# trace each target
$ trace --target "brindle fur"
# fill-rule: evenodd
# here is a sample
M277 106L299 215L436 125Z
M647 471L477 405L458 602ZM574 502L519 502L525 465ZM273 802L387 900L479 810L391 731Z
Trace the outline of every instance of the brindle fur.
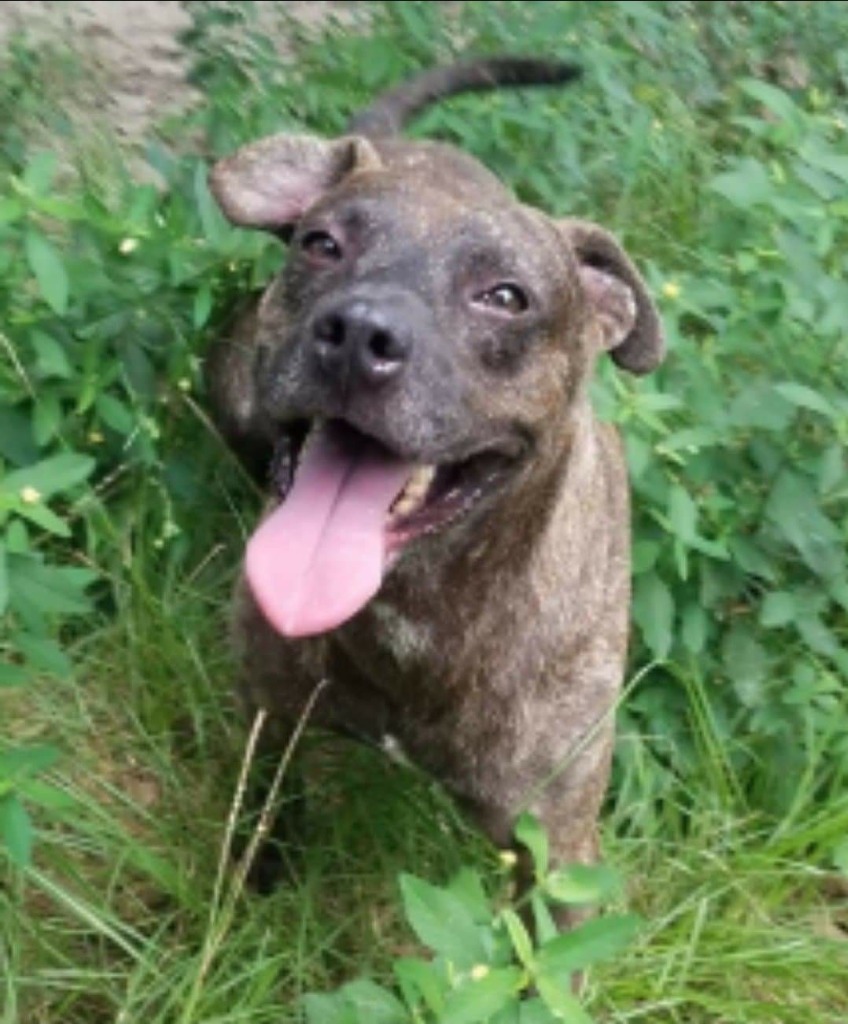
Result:
M244 585L239 587L235 615L241 662L239 688L249 707L267 707L284 733L301 712L319 679L331 681L314 711L314 724L380 742L391 734L411 759L445 783L498 845L509 845L516 814L529 808L543 820L557 860L590 862L597 857L597 819L608 776L613 737L613 713L624 671L629 610L629 516L626 472L617 434L595 418L586 390L597 354L608 349L618 364L639 374L656 366L663 354L660 323L638 274L611 235L589 222L556 220L522 204L484 167L450 146L381 136L426 99L468 87L468 64L456 86L443 69L423 87L403 87L359 120L360 133L329 141L309 136L277 136L249 146L214 167L211 187L232 221L301 238L316 227L341 232L353 255L333 273L314 273L296 255L215 352L210 362L213 402L222 431L254 472L264 473L280 418L338 415L419 463L450 461L493 442L519 458L514 475L463 519L435 535L414 540L391 570L376 598L348 623L321 637L289 641L271 630ZM352 294L386 306L415 343L400 381L385 389L331 387L315 369L308 340L315 313ZM497 280L519 280L531 292L532 308L521 317L487 319L469 307L468 294ZM523 81L551 81L556 65L525 63ZM498 61L484 67L489 85L498 84ZM573 69L560 67L560 81L573 75Z

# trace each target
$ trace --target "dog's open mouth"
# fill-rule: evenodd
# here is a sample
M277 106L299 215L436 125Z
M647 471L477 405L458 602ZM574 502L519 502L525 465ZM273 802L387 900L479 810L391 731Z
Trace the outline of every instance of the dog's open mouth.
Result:
M515 457L496 449L489 449L440 465L419 465L401 458L380 443L340 420L295 425L286 430L278 444L272 476L281 503L263 522L247 546L246 575L257 602L272 625L286 636L312 635L332 629L359 611L379 588L391 559L412 539L441 530L465 514L504 480Z

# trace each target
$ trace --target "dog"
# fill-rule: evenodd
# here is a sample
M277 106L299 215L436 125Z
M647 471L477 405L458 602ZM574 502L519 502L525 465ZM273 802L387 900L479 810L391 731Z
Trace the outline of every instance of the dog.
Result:
M530 810L544 823L555 861L591 863L598 857L598 816L610 769L614 711L624 673L630 601L628 481L618 435L594 415L587 390L596 359L607 352L620 368L641 375L658 366L665 352L660 319L640 275L614 236L592 222L551 216L521 203L488 169L452 145L398 138L403 123L428 103L470 89L565 83L579 74L570 64L507 57L474 61L428 72L376 101L339 139L284 133L249 144L212 167L210 188L230 222L279 235L290 246L287 265L209 356L209 382L215 419L244 464L273 491L266 513L248 544L234 612L240 651L239 689L249 709L267 709L283 742L324 680L311 712L312 724L401 750L445 785L496 845L509 848L518 812Z

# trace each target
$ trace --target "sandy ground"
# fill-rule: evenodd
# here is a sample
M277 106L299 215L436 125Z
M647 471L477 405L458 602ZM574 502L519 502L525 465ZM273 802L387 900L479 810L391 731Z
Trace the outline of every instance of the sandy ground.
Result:
M102 2L43 0L8 0L0 4L0 49L13 31L22 30L34 40L68 43L83 59L89 78L86 106L106 118L110 127L130 143L143 139L155 119L190 105L195 97L185 78L187 60L178 40L179 33L191 24L184 3L164 0L109 0ZM342 4L320 2L258 3L254 5L270 22L281 8L305 22L318 22ZM281 49L286 44L281 36Z

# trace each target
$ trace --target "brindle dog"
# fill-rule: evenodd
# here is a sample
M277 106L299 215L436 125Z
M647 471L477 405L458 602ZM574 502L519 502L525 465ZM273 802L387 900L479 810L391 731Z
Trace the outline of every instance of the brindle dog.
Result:
M321 680L329 681L313 709L314 724L384 743L389 736L455 794L496 844L508 845L517 813L529 808L545 823L556 859L591 863L597 855L597 819L609 772L614 712L625 664L630 596L628 483L619 438L594 415L587 390L596 358L607 351L621 368L640 374L652 370L664 356L661 324L643 281L615 238L593 222L555 218L522 203L487 169L450 145L396 138L404 120L431 100L471 88L565 82L577 74L571 65L501 57L435 70L398 89L356 118L341 139L284 133L252 143L213 167L211 189L231 222L283 236L291 249L285 268L210 357L210 386L220 428L254 473L274 484L269 509L248 546L236 614L242 666L240 687L250 706L267 708L285 736Z

